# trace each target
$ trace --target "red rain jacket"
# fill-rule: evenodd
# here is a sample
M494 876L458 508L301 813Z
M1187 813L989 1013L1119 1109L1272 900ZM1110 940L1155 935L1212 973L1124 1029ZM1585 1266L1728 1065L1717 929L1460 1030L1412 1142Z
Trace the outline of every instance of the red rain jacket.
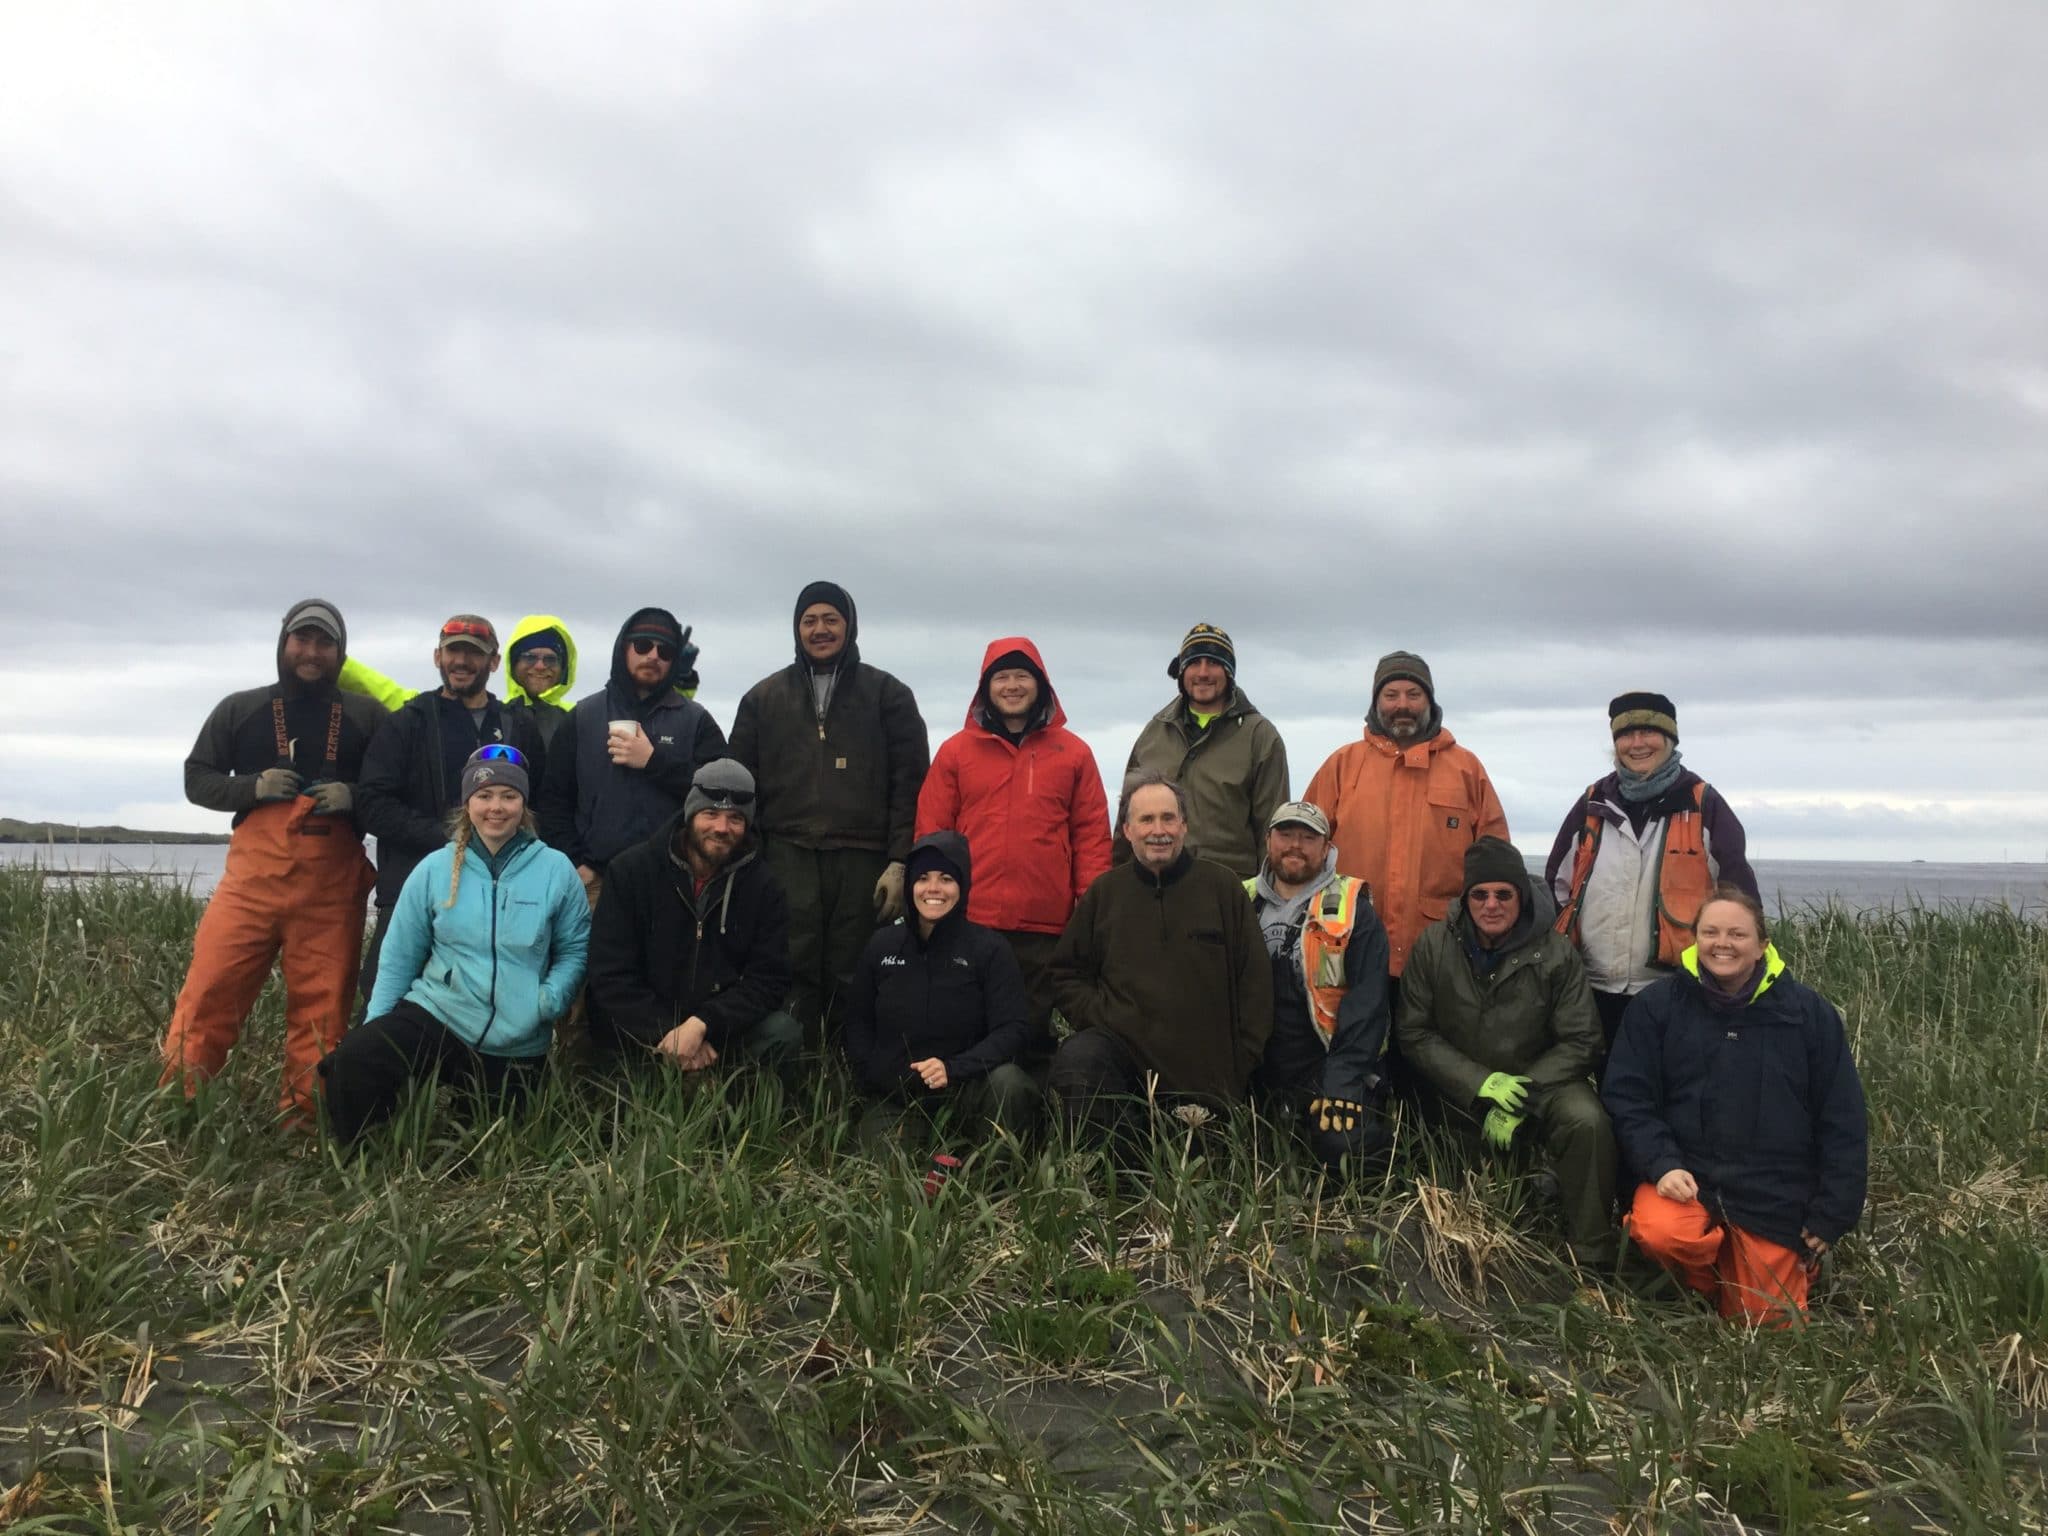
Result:
M1109 812L1103 783L1090 747L1070 731L1035 644L1025 637L1006 637L990 642L964 728L945 741L935 755L918 799L915 837L950 828L966 837L974 867L967 912L971 922L994 929L1059 935L1087 887L1111 866ZM1010 651L1026 655L1041 676L1045 722L1027 732L1020 745L984 722L987 677L994 662Z

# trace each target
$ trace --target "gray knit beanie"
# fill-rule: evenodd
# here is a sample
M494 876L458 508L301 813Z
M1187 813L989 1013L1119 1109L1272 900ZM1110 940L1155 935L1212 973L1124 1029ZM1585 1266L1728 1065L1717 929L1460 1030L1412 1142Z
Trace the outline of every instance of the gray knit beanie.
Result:
M465 763L460 782L461 799L464 803L481 788L495 785L513 788L524 798L530 799L528 772L523 759L515 749L494 744L479 749Z
M685 827L701 811L713 809L737 810L751 827L754 818L755 782L751 773L743 764L732 758L721 758L705 764L694 776L683 806Z

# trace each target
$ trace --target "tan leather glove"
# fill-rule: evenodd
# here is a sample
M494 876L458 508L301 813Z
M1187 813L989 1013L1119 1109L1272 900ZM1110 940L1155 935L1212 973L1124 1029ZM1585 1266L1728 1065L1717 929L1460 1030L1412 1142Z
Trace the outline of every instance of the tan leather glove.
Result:
M878 923L887 924L896 921L904 913L906 868L902 861L891 861L884 869L874 888L873 901Z

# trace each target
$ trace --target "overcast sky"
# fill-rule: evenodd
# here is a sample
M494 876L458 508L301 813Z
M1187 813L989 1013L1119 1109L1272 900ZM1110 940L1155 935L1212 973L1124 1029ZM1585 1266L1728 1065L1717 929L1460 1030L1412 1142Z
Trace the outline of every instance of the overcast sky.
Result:
M597 663L630 608L660 602L696 626L706 702L726 725L744 687L788 658L791 598L819 575L853 590L867 658L912 683L936 740L958 726L987 638L1036 636L1074 723L1115 775L1142 720L1172 695L1163 665L1196 619L1234 634L1241 686L1286 736L1297 786L1360 726L1374 657L1397 646L1429 656L1450 729L1487 762L1523 846L1545 847L1575 792L1604 769L1609 695L1648 686L1678 701L1685 754L1740 810L1757 857L2048 858L2048 5L1623 6L856 4L109 5L0 0L0 813L197 829L226 822L182 803L180 761L217 698L267 679L283 609L313 593L342 606L360 656L424 687L435 626L450 611L563 613Z

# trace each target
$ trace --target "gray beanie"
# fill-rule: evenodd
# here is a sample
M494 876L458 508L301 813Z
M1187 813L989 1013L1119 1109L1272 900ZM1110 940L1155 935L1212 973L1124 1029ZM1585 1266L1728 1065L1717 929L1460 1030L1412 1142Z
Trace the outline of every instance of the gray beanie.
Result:
M731 809L739 812L751 827L754 817L755 781L749 769L733 758L721 758L707 763L697 771L684 802L683 813L686 828L698 812L711 809Z
M479 749L465 762L460 783L461 798L464 803L481 788L497 785L513 788L524 798L531 799L528 773L524 760L515 749L494 744Z

